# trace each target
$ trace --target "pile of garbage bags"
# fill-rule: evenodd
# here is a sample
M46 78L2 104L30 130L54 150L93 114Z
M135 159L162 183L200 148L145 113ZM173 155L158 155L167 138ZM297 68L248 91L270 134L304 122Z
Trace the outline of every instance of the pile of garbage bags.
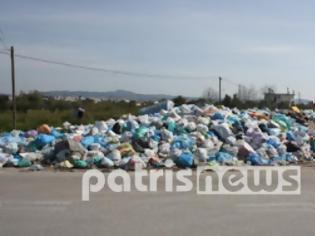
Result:
M305 161L313 161L315 146L314 130L309 127L308 122L313 119L314 113L309 111L304 113L296 109L288 111L276 111L253 109L244 110L232 109L223 106L219 108L209 104L202 107L191 104L186 104L175 107L169 101L163 105L159 104L148 109L142 109L140 116L126 115L117 120L98 121L94 124L84 125L75 125L65 122L62 127L51 127L46 124L42 125L35 130L24 131L16 130L0 134L0 167L28 167L33 170L40 170L47 166L58 168L121 168L127 170L134 170L136 165L146 168L193 168L199 165L281 165L295 164Z

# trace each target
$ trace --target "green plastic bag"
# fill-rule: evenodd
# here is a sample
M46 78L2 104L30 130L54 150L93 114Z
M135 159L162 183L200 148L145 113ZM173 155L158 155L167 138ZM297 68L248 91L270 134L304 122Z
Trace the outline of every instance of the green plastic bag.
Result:
M167 129L172 132L174 132L176 128L176 123L173 121L168 121L167 124Z
M148 131L148 128L144 127L141 127L137 129L134 135L135 139L142 139Z
M273 121L275 121L280 127L282 131L284 131L288 130L288 127L286 122L277 118L274 118Z
M75 168L79 168L84 169L88 167L88 165L86 161L82 160L74 160L73 164Z
M101 163L103 159L103 157L97 155L95 156L91 159L87 161L87 164L90 166L94 164L95 165L98 167L102 166L101 165Z
M273 121L274 121L279 124L283 132L284 131L285 131L291 128L291 123L290 119L286 116L282 114L278 114L273 117Z
M18 161L18 167L22 168L29 167L32 165L31 161L27 159L22 159Z

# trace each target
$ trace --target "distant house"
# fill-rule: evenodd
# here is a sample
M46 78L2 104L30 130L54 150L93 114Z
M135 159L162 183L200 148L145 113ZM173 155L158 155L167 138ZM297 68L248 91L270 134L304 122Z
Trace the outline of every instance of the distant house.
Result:
M264 100L269 104L280 105L278 104L284 103L291 104L293 101L295 94L288 91L286 92L288 93L276 93L270 88L269 87L268 92L264 93Z

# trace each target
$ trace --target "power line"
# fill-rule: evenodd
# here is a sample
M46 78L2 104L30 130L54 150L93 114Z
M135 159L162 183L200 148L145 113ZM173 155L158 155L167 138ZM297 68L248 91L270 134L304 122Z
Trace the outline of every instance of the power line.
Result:
M15 57L27 60L35 61L44 63L58 65L68 67L81 69L95 71L103 72L108 73L120 75L137 77L147 77L165 79L189 79L216 80L216 76L187 76L175 75L159 74L149 73L137 72L122 70L115 70L97 67L88 66L75 64L64 62L47 59L29 56L24 55L20 54L15 54ZM9 55L9 53L4 51L0 51L1 54L4 54Z
M227 78L224 78L224 82L228 83L236 87L237 87L239 86L240 85L232 81Z

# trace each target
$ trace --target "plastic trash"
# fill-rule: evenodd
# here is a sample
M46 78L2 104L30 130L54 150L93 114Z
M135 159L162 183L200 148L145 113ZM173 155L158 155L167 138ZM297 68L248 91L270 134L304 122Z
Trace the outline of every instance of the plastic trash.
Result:
M39 171L44 170L44 167L42 165L38 164L34 164L30 166L29 169L29 170L34 171Z
M148 132L149 131L148 128L144 127L142 127L138 128L135 132L134 137L136 139L143 139Z
M164 164L165 167L167 168L171 168L175 166L176 165L172 159L168 158L169 159L165 159Z
M86 161L82 160L74 160L73 162L73 166L76 168L84 169L88 167L88 163Z
M13 157L9 154L1 153L0 151L0 168L1 168L9 161L10 157Z
M262 157L256 153L250 153L248 159L249 162L253 165L269 165L270 163L269 159L266 159Z
M55 140L55 137L51 135L45 134L39 134L36 139L35 141L37 145L44 146L51 143Z
M235 158L230 154L226 152L218 152L216 155L216 161L221 164L232 164L235 160Z
M193 163L193 157L192 153L188 152L183 152L175 161L175 162L178 167L185 168L192 167Z
M196 152L196 156L198 157L199 162L206 162L208 158L208 153L206 148L198 148Z
M102 157L104 158L101 160L101 166L104 167L110 168L114 166L114 162L110 159L106 157Z
M4 151L10 154L14 154L18 152L18 143L14 142L11 142L9 143L5 146Z
M30 167L32 164L33 163L29 160L25 159L20 159L17 164L17 166L21 168Z
M87 148L92 144L94 143L94 137L92 136L85 136L87 137L83 137L83 139L81 141L82 145L86 148Z
M233 135L233 134L229 127L227 123L223 123L221 124L213 125L212 128L216 133L221 140L225 141L228 137Z
M46 124L44 124L42 125L37 128L37 132L39 133L46 134L50 134L51 132L51 128Z
M212 115L211 119L214 120L224 120L225 118L225 117L222 113L218 112L216 112Z
M73 163L72 165L68 160L66 160L61 162L57 165L61 167L70 169L74 167Z
M169 100L163 102L155 104L151 106L140 109L139 114L152 114L160 112L162 109L165 110L171 110L174 106L174 102L173 102Z
M27 138L35 138L38 134L39 133L35 130L30 130L26 132L25 132L24 136Z
M222 106L206 105L202 107L192 104L186 104L176 107L166 101L143 109L141 115L125 115L117 119L111 119L104 121L97 121L93 124L77 125L64 122L62 127L51 127L45 124L34 130L25 131L14 130L0 134L0 167L30 167L36 171L38 165L59 167L68 169L97 167L102 168L121 168L133 171L138 164L143 168L172 168L176 166L183 168L192 168L198 165L239 165L243 164L260 165L286 165L303 161L314 161L315 141L315 132L305 121L315 121L315 112L311 110L297 112L296 108L289 111L274 111L253 108L248 110L230 109Z
M121 155L120 151L115 149L115 150L112 151L108 156L113 162L117 167L118 165L122 158L121 159Z

